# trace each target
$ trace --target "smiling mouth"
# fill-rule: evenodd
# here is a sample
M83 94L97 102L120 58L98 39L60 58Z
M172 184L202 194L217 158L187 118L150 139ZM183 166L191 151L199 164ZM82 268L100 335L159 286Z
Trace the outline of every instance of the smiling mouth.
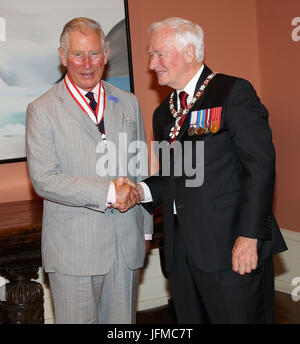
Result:
M81 73L81 75L82 77L87 79L92 78L93 78L94 74L93 72L89 73Z
M165 71L156 71L157 76L159 76L167 72Z

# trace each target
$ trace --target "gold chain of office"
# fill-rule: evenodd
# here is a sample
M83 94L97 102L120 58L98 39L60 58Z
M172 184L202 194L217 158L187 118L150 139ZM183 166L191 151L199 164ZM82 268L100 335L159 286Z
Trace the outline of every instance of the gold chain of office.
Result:
M181 110L177 112L175 109L174 102L174 96L176 91L175 91L171 94L169 102L169 106L172 116L176 119L181 117L187 114L193 106L203 93L205 89L216 74L218 74L218 72L213 72L206 78L193 98L187 107L188 108L183 109L179 109Z

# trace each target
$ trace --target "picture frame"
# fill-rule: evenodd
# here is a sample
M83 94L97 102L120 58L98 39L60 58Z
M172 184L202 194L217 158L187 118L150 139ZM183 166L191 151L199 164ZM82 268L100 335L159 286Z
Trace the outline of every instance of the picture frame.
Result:
M99 22L109 42L111 51L102 79L107 81L123 89L134 92L132 68L128 6L128 0L91 0L84 2L77 0L55 0L46 3L38 0L27 0L26 2L20 1L7 2L1 9L0 20L0 164L26 161L25 135L26 123L26 108L29 103L44 93L64 77L65 71L60 62L58 53L59 37L64 25L74 17L88 17Z

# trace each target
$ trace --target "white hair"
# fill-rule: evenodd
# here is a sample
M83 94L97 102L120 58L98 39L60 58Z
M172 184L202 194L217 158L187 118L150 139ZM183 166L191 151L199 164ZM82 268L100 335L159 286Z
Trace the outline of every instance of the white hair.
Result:
M161 21L152 23L148 28L148 32L152 33L151 32L161 27L169 27L173 29L175 33L175 41L184 45L185 46L188 44L193 44L195 48L196 56L198 62L202 62L204 59L204 33L202 28L197 24L185 19L177 17L170 17Z
M69 32L75 31L79 31L86 34L86 30L92 30L96 32L98 32L97 33L101 39L102 48L103 50L103 54L105 55L108 48L109 48L109 44L102 29L100 24L97 22L89 18L83 17L79 17L71 20L66 24L65 25L61 34L60 39L60 46L62 47L64 55L66 56L66 53L69 47Z

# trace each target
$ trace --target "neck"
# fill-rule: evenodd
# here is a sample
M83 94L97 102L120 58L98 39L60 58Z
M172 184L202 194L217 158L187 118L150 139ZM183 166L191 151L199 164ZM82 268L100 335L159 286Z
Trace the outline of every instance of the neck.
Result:
M180 84L179 83L177 88L176 86L176 90L183 90L189 82L192 79L202 66L203 64L202 62L198 63L198 62L190 66L186 72L184 76L184 78Z

